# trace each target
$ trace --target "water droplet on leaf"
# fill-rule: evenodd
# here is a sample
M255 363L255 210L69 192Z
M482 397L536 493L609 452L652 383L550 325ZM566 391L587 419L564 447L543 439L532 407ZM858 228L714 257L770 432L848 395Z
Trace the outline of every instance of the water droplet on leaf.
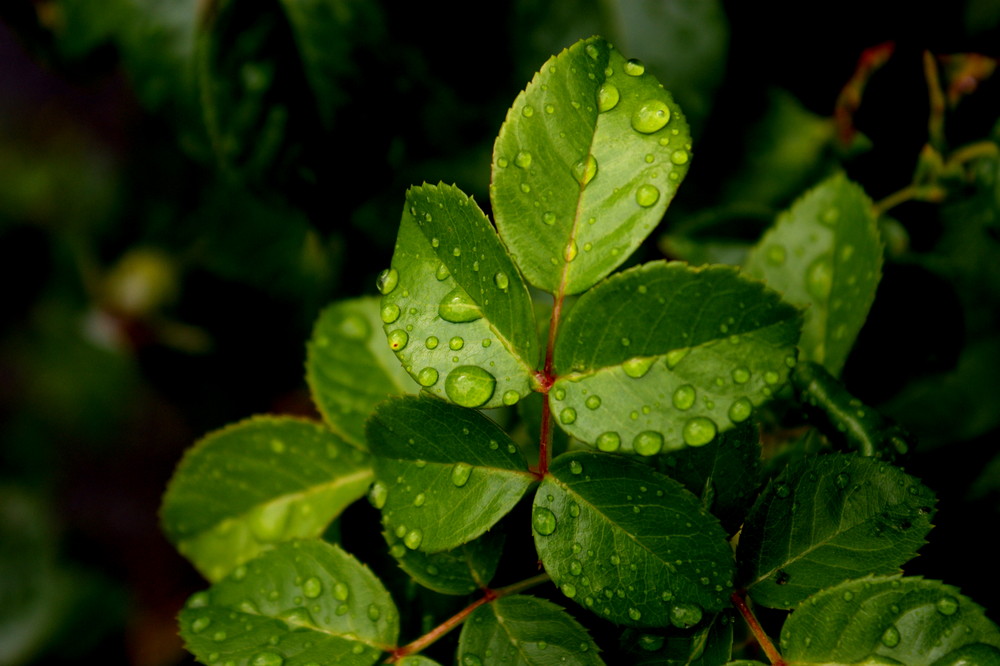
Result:
M497 272L494 276L494 282L497 287L502 290L507 290L509 286L509 279L507 275L503 272Z
M619 103L620 97L620 93L617 87L610 83L606 83L598 90L597 104L599 112L607 112L614 108Z
M715 437L717 430L716 424L710 418L698 416L688 420L683 429L683 437L685 442L691 446L701 446L708 443Z
M403 537L404 545L411 550L416 550L422 542L423 532L419 529L412 529Z
M450 477L452 484L457 487L462 487L466 485L470 478L473 469L472 466L466 463L458 462L453 468Z
M674 407L680 410L686 410L692 407L696 398L696 390L691 384L684 384L675 390L672 397L672 403Z
M380 315L383 322L388 324L396 321L399 317L401 312L399 306L395 304L387 304L381 308Z
M588 154L587 156L576 163L573 168L573 174L577 181L584 187L590 183L596 175L598 170L598 164L594 155Z
M553 512L547 508L537 506L533 508L532 519L532 524L535 531L542 536L547 536L553 534L556 529L556 518Z
M701 621L703 612L701 608L694 604L677 604L672 607L669 614L671 623L676 627L684 629L691 627Z
M728 411L728 418L734 423L740 423L746 420L752 414L752 403L745 397L741 397L734 401L731 405Z
M443 298L438 307L438 314L446 321L454 323L463 323L478 320L483 316L479 307L462 288L456 288L450 292Z
M636 202L643 207L651 207L657 202L660 196L660 190L651 184L644 184L637 189L636 194Z
M623 67L625 73L631 76L641 76L645 70L643 63L637 59L628 59Z
M306 579L302 587L304 595L308 598L313 599L319 597L322 592L322 582L316 577L311 577Z
M631 118L631 124L633 128L640 133L649 134L656 132L665 126L669 121L671 116L669 106L661 100L648 100L640 105L635 111Z
M466 365L455 368L448 374L445 384L445 392L452 401L461 406L468 407L478 407L489 401L493 394L496 383L495 377L484 369L477 366Z
M376 281L376 285L380 293L384 295L393 291L397 285L399 276L397 270L393 268L382 270L378 276Z
M388 334L387 338L390 348L394 351L400 351L407 345L408 339L408 334L403 329L397 329Z
M530 167L532 160L532 156L529 152L521 151L516 156L514 161L515 165L523 169Z
M664 440L661 434L655 431L645 431L638 434L633 440L632 446L636 453L645 456L650 456L659 453L662 448Z

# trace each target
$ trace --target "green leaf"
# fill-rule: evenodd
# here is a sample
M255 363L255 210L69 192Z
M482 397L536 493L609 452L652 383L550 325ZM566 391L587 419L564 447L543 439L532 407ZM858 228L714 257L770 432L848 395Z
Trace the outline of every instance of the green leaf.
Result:
M168 537L208 580L217 581L241 564L286 540L319 537L331 521L347 506L363 496L373 477L368 456L319 424L285 417L256 417L208 434L186 453L168 487L161 507L163 527Z
M500 663L510 666L538 666L565 663L583 666L605 664L598 655L599 649L584 628L560 607L546 600L526 595L515 595L501 598L477 608L463 626L459 642L458 661L465 666L480 666Z
M381 314L390 345L405 368L428 392L467 407L494 407L514 403L528 393L538 359L537 340L532 307L527 288L492 227L475 202L453 186L439 184L412 188L408 191L391 268L384 272L379 282L383 296Z
M420 388L406 373L385 343L377 298L369 297L337 302L324 310L317 321L307 348L306 377L315 404L330 427L360 448L366 448L364 433L365 422L377 404L389 396L417 392Z
M442 594L465 595L487 586L494 575L503 551L504 536L501 531L487 533L472 541L452 550L435 553L428 553L407 548L403 539L390 532L385 532L384 536L390 547L389 552L397 561L402 569L419 584Z
M785 382L792 364L801 321L797 311L759 283L740 276L734 268L717 266L695 269L681 263L652 262L614 275L581 297L563 323L556 342L553 359L559 377L549 395L551 408L559 423L569 434L602 450L650 454L707 444L715 435L749 419L753 408L764 402Z
M407 548L431 553L455 548L480 536L511 510L536 480L513 441L494 423L478 412L454 406L430 396L391 399L379 406L369 421L367 433L378 480L370 493L373 504L382 511L383 526L403 541Z
M905 664L909 666L959 666L964 664L993 665L1000 663L1000 632L985 616L982 608L960 594L958 589L940 582L913 577L904 578L872 576L845 582L815 594L793 612L782 629L780 645L783 656L790 664Z
M765 280L770 287L782 293L787 301L806 308L801 344L802 358L822 364L835 376L839 374L869 311L881 275L882 245L870 200L861 188L840 174L825 181L802 197L787 211L780 215L775 225L750 252L745 267L748 274Z
M790 608L818 590L859 575L896 573L902 564L914 557L930 529L936 500L932 492L897 468L874 459L845 454L830 455L794 461L763 492L747 517L739 543L740 578L756 603L773 608Z
M179 616L181 635L187 647L202 663L231 663L235 666L272 666L316 663L367 666L375 662L380 654L394 648L399 632L398 610L381 583L367 568L337 546L314 540L285 543L233 572L208 590L193 595Z
M395 663L399 666L440 666L442 665L438 662L421 655L411 655L404 658Z
M637 666L723 666L731 657L733 642L733 618L725 613L719 613L703 625L690 630L669 630L665 633L644 633L634 630L626 630L622 640L631 648L633 659L629 662Z
M687 121L672 98L638 61L628 61L601 38L596 37L578 42L546 62L509 111L495 144L491 196L498 231L530 283L552 293L572 294L586 290L626 260L660 220L689 166L691 145Z
M600 616L617 623L635 626L669 626L688 627L699 623L704 613L718 611L725 605L732 583L734 566L729 545L718 521L702 508L697 499L676 482L629 458L584 451L565 454L556 459L535 496L532 519L536 547L546 570L565 595Z

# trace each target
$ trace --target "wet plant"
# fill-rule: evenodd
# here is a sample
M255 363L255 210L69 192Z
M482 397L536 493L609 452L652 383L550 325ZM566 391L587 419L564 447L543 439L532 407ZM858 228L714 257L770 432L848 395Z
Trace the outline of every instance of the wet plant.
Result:
M600 37L581 41L546 62L511 107L494 146L490 198L493 220L456 186L423 184L407 191L395 251L373 297L336 302L323 311L308 346L307 380L322 422L279 416L256 417L208 435L186 455L167 490L162 510L165 532L212 586L192 597L178 619L186 645L202 663L265 666L392 663L409 664L748 664L761 654L775 664L1000 664L1000 634L978 606L946 583L902 574L932 528L937 497L904 467L914 442L904 430L849 394L837 378L869 312L881 275L883 247L875 206L858 185L836 174L802 196L750 250L741 267L654 261L620 270L660 221L689 168L693 147L683 111L639 61L627 59ZM790 425L802 436L785 436L781 447L762 446L762 435ZM768 609L763 626L754 608Z

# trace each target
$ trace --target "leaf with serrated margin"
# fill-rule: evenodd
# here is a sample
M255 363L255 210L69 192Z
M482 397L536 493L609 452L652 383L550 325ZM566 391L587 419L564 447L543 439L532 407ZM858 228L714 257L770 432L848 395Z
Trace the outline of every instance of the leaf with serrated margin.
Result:
M983 609L960 593L958 589L941 582L914 577L886 577L872 576L845 582L817 593L799 606L786 622L782 630L780 644L782 655L789 664L825 664L830 666L864 664L905 664L909 666L992 666L1000 663L1000 631L985 615Z
M762 493L747 518L742 531L737 555L740 566L740 578L755 603L772 608L790 608L818 590L860 575L897 573L903 564L915 556L930 529L936 500L932 492L914 478L888 463L851 454L832 454L792 462Z
M516 595L501 598L477 608L463 626L459 642L458 655L459 663L465 665L504 664L508 666L547 666L551 664L569 663L581 666L597 666L605 663L598 654L599 649L585 629L562 608L547 600L525 595Z
M680 108L641 63L627 60L601 37L580 41L547 61L511 107L494 146L491 199L499 233L530 283L552 293L570 294L583 292L625 261L659 222L687 170L690 157L690 131Z
M510 511L536 481L517 447L501 428L477 411L461 408L428 396L393 398L378 407L368 423L367 434L377 478L370 495L373 504L382 511L382 522L386 530L396 535L410 549L432 553L455 548L480 536Z
M782 386L794 361L801 320L798 311L758 282L742 277L735 268L718 266L692 268L683 263L658 261L639 266L613 276L579 298L559 330L553 355L558 378L549 394L551 409L561 427L571 435L603 451L617 451L647 455L709 443L715 435L749 419L752 412Z
M365 422L377 404L390 395L419 392L420 388L401 367L391 350L386 347L379 311L379 300L373 296L338 302L324 309L316 323L310 340L307 345L306 378L314 402L328 425L359 448L367 448L364 436Z
M193 595L179 617L181 635L187 647L202 663L231 663L235 665L333 663L351 666L368 666L376 661L381 653L392 649L397 641L399 626L398 611L387 591L369 569L337 546L319 540L287 542L234 571L208 590Z
M379 287L383 294L381 316L390 346L406 370L428 392L466 407L495 407L512 404L528 393L538 360L537 337L532 306L526 286L491 225L474 201L455 187L441 184L412 187L407 194L391 267L380 276Z
M635 666L721 666L727 663L732 655L734 618L724 612L717 614L704 624L689 630L681 630L674 628L646 632L630 629L624 631L622 643L631 653L632 658L629 663Z
M838 376L860 330L866 319L881 276L882 246L871 201L860 187L842 175L835 175L805 194L787 211L780 215L774 227L765 234L749 254L745 267L748 274L762 279L791 303L805 307L805 319L800 346L803 359L822 363L833 375Z
M532 517L535 544L543 565L563 594L602 617L623 625L646 627L666 626L689 627L701 621L704 614L722 609L731 590L734 569L732 553L719 522L702 508L698 500L678 483L631 459L586 451L563 454L554 461L535 496Z
M161 508L163 530L178 549L209 581L217 581L241 564L282 542L294 539L319 537L331 521L346 507L364 495L373 478L369 456L317 423L286 417L255 417L208 434L186 453L169 484Z
M389 531L383 534L389 546L389 554L396 559L400 566L413 580L427 588L443 594L456 595L465 595L487 586L494 575L503 551L504 535L502 531L486 532L486 534L455 549L436 553L427 553L407 548L402 538Z

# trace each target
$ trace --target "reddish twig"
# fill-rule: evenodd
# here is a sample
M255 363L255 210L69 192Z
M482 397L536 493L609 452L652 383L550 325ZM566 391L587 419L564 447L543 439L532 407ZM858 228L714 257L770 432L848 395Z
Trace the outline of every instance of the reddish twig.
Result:
M739 611L748 625L757 642L763 650L771 662L773 666L787 666L787 664L764 631L752 610L748 606L742 593L738 591L731 594L731 600L734 605Z

